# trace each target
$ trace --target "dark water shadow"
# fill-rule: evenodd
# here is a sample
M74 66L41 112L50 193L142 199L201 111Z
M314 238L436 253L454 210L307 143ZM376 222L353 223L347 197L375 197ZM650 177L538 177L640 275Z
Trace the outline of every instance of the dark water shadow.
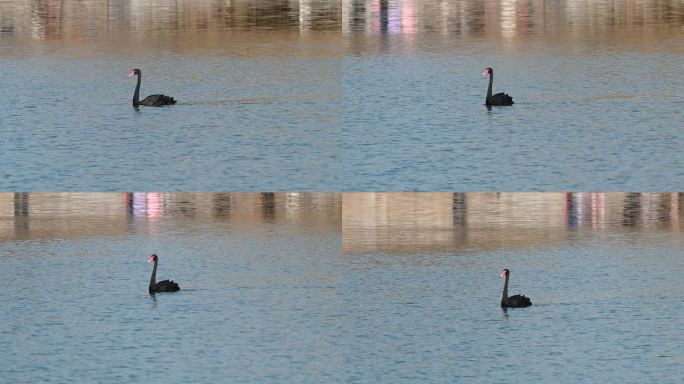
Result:
M505 318L508 318L509 314L508 313L509 310L515 311L520 310L529 310L533 307L538 307L549 306L549 304L533 304L533 305L526 307L502 307L501 310Z
M203 289L191 288L182 288L182 289L172 292L164 292L148 293L151 297L156 299L155 295L178 295L187 292L201 291Z
M151 310L152 309L156 309L157 305L158 305L157 298L154 294L149 294L149 296L152 300Z
M516 101L515 105L507 106L496 106L488 105L484 104L484 105L488 112L492 112L493 109L509 109L520 103L518 103Z

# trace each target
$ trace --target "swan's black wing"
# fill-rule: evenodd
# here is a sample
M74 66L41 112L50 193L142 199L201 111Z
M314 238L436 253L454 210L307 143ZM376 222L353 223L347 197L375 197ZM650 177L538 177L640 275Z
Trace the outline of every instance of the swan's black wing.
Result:
M498 93L486 99L487 105L503 106L512 105L514 104L513 99L512 97L507 94L503 93Z
M156 106L171 105L176 103L176 100L172 97L160 94L155 95L151 95L146 97L146 98L139 102L139 105L150 106Z
M175 282L171 280L162 280L164 281L157 282L155 289L156 292L172 292L179 291L180 289L179 285Z
M509 307L524 307L531 306L532 304L531 300L527 297L523 295L516 295L508 297L507 303Z

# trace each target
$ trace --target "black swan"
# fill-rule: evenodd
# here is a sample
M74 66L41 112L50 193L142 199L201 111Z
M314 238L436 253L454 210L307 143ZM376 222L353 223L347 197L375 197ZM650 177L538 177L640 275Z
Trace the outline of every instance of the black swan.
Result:
M129 73L129 77L137 75L137 83L133 97L133 106L137 108L139 105L148 106L154 106L156 107L166 105L171 105L176 103L176 100L172 97L159 94L147 96L146 98L139 102L139 93L141 81L141 73L140 69L135 68Z
M152 273L149 288L149 293L153 294L157 292L172 292L179 291L180 289L179 285L175 282L171 280L164 280L156 283L156 274L158 263L158 259L157 255L150 255L148 262L154 262L153 272Z
M510 271L507 269L503 269L500 276L505 277L505 281L501 303L501 308L512 307L524 307L531 306L532 304L531 300L527 297L523 295L508 296L508 286Z
M486 99L486 106L509 106L514 104L512 97L507 94L503 93L499 93L492 95L493 75L493 69L489 67L483 71L483 76L487 76L489 73L489 84Z

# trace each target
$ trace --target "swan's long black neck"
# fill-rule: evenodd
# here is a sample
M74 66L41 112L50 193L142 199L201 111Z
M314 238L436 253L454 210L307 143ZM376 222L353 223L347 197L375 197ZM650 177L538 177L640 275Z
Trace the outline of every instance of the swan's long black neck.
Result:
M508 298L508 288L509 278L509 274L506 274L505 277L505 282L503 290L502 301L502 303L506 302ZM155 265L156 267L156 264Z
M141 81L141 75L139 72L137 75L137 83L133 97L133 105L135 106L139 105L139 93ZM156 268L156 261L155 263L155 270Z
M155 260L154 263L153 271L151 277L149 288L149 292L152 293L154 292L156 285L156 274L158 262L159 261Z
M487 94L487 98L493 97L492 96L493 77L493 71L490 70L489 73L490 77L489 80L489 84ZM505 278L508 279L508 276Z

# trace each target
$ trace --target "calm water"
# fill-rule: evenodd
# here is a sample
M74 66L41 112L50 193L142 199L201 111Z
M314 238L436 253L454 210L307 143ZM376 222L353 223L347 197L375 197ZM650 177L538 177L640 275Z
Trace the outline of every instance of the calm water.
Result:
M0 324L0 377L12 383L69 382L74 377L101 382L297 382L400 383L417 382L645 382L674 383L683 375L681 282L684 217L682 194L481 194L409 194L352 193L338 194L188 194L130 193L50 194L0 194L0 270L2 313ZM498 274L502 266L512 269L511 291L532 297L533 307L504 312L498 307L503 283ZM147 295L151 266L145 262L153 251L160 255L159 278L179 281L180 293Z
M344 190L379 191L489 190L493 191L622 190L680 190L684 177L683 168L684 118L680 107L684 78L680 75L684 51L684 5L678 1L588 1L584 2L510 1L369 0L347 2L342 17L346 51L343 62L342 141L344 164ZM488 65L495 69L494 92L504 91L514 96L514 107L485 109L484 102L488 82L481 74Z
M344 354L335 346L340 314L344 311L337 294L340 278L340 198L334 194L107 194L0 194L0 271L2 312L0 326L0 376L3 382L22 383L49 382L71 382L75 378L85 382L120 383L147 382L164 383L228 381L233 382L308 382L339 381ZM180 293L151 296L146 292L152 267L145 261L153 251L160 256L158 279L171 278L180 283Z
M354 382L455 382L544 382L566 383L589 382L678 382L684 373L684 355L681 350L684 303L681 294L682 256L684 219L682 194L379 194L343 194L343 247L345 251L345 273L342 280L346 311L342 343L349 354L350 380ZM502 312L499 303L503 282L498 273L503 266L511 269L511 294L522 293L531 297L533 307Z
M337 6L322 1L239 1L227 2L205 1L20 1L5 1L0 4L0 118L2 135L0 189L7 191L28 190L116 191L135 190L339 190L340 83L339 77L341 65L336 48L341 41ZM179 104L166 108L141 108L138 113L130 106L136 81L126 76L133 67L142 69L141 97L159 92L175 97Z
M684 177L683 137L681 104L684 7L680 1L628 1L552 2L538 0L496 1L387 0L321 1L313 0L165 1L9 1L0 2L0 76L1 190L253 190L425 190L641 190L680 190ZM161 92L178 98L179 104L163 109L143 108L137 113L130 106L135 81L125 76L134 66L143 69L142 96ZM480 74L487 65L495 68L495 92L506 91L514 97L516 106L487 110L483 105L487 82Z

